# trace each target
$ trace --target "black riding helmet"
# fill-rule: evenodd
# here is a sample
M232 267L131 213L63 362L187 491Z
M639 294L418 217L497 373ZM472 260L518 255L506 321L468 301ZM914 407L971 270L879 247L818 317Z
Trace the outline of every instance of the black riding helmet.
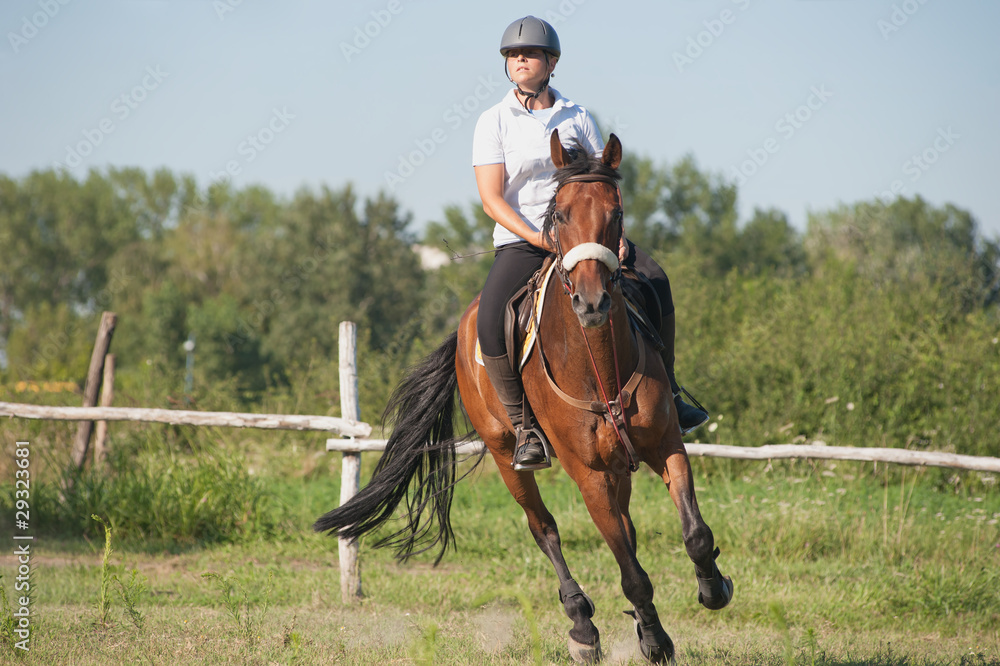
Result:
M505 74L508 80L512 80L507 69L506 59L511 50L521 48L539 48L545 53L547 63L550 55L558 59L562 53L557 33L548 22L529 15L510 24L504 32L501 40L500 53L505 59ZM528 100L539 96L548 86L549 78L546 78L537 92L524 91L517 85L518 92L525 98L522 104L526 111Z

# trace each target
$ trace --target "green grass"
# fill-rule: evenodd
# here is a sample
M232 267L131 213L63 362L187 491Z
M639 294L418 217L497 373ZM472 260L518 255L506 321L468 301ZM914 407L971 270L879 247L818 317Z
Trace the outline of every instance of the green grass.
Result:
M130 597L143 622L130 621L124 596L113 597L109 623L95 623L106 566L102 566L103 534L49 532L38 539L34 556L33 640L26 663L288 663L413 663L468 664L568 663L566 640L569 624L557 600L557 583L548 561L529 537L523 516L489 464L458 486L452 516L459 546L435 569L429 555L400 566L387 552L370 549L376 534L362 541L363 602L346 607L340 600L336 540L310 533L310 523L339 497L336 456L321 457L293 442L273 452L275 463L268 472L251 475L261 515L247 518L272 527L192 542L185 523L176 525L181 537L171 542L163 531L146 540L128 523L128 507L120 507L111 566L142 582L143 594ZM846 463L738 463L694 459L700 505L722 551L720 567L735 580L736 596L729 608L713 614L698 605L693 568L683 549L676 512L662 483L645 470L635 474L632 512L639 536L639 558L654 583L660 616L677 647L679 664L957 664L1000 666L1000 495L986 476ZM591 522L574 485L557 466L537 474L546 501L559 522L566 556L574 575L598 606L595 618L611 663L626 663L638 655L615 562ZM220 476L214 491L251 492L238 474ZM8 587L14 560L6 554L0 560ZM183 455L183 464L197 466L196 453ZM233 470L247 472L256 453ZM366 477L377 456L364 455ZM156 508L149 500L138 513Z

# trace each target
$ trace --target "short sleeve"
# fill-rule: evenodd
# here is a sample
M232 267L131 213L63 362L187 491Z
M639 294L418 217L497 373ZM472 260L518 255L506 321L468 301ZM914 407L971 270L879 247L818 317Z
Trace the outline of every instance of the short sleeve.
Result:
M474 167L495 164L501 164L505 162L500 133L500 123L495 110L491 109L483 113L478 120L474 132L472 162Z
M602 154L604 147L604 142L601 136L600 131L595 121L589 112L585 110L583 122L583 133L589 148L592 153L596 155Z

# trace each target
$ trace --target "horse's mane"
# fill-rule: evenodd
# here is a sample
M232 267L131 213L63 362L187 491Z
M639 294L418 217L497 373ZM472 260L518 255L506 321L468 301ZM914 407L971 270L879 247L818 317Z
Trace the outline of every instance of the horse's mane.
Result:
M567 149L571 159L569 163L555 172L556 193L570 177L581 175L595 175L620 180L621 176L618 170L606 165L595 155L587 151L579 142L575 142L573 146ZM554 227L553 214L556 204L556 195L554 194L550 201L543 220L542 233L554 245Z

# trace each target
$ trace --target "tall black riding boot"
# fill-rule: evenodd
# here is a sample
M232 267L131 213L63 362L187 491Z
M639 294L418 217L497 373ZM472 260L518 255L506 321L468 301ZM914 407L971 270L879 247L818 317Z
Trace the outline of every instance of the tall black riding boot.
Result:
M678 385L674 373L674 364L675 316L673 312L661 318L660 335L664 345L661 354L671 386L682 434L686 434L707 422L709 418L708 414L695 399L697 407L687 404L681 397L682 388Z
M508 355L491 357L482 355L487 374L513 426L516 439L516 446L512 465L515 470L526 471L547 468L551 465L544 436L535 422L525 396L520 374L512 368Z

